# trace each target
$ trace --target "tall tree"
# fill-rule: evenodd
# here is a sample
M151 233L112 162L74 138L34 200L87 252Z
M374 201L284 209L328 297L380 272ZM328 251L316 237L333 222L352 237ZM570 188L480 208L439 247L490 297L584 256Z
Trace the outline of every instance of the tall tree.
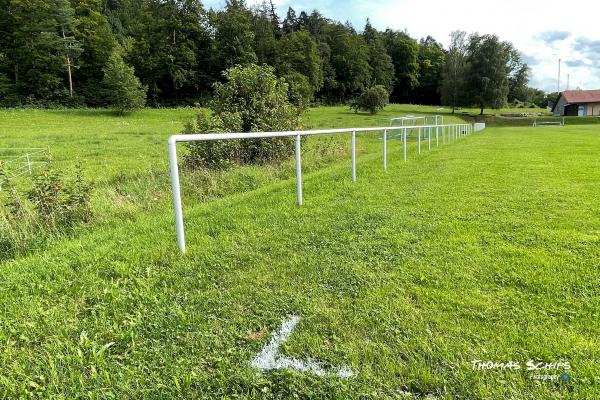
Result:
M506 104L509 90L509 80L512 44L505 42L501 42L497 35L483 35L473 34L469 39L469 47L467 81L468 88L473 103L479 106L481 116L486 107L496 108L500 108Z
M369 63L369 59L368 48L363 38L347 25L338 23L329 27L328 40L328 44L331 52L330 59L330 64L335 74L335 81L329 82L333 87L325 87L329 98L338 102L344 101L361 93L364 89L368 87L371 80L371 73Z
M390 92L392 91L395 77L395 72L392 60L387 51L380 33L374 28L372 26L369 20L367 20L363 33L363 37L368 47L369 56L369 64L371 68L371 86L382 85Z
M243 0L227 0L225 9L212 14L211 22L215 31L214 49L216 65L216 68L221 71L237 65L243 65L257 62L257 57L254 51L254 35L252 23L252 14Z
M289 7L285 18L282 25L282 29L284 34L289 34L296 30L297 30L297 23L298 23L296 14L295 10L291 7Z
M391 56L395 71L395 80L394 89L391 96L392 101L406 101L410 99L412 91L418 86L419 65L418 60L419 48L418 43L405 32L395 31L388 29L383 34L384 41L389 55Z
M73 16L73 10L67 0L12 0L4 4L8 13L2 14L2 25L6 27L6 35L3 39L4 46L9 45L3 51L7 65L3 66L6 71L10 70L15 89L21 97L39 101L60 101L68 96L67 86L69 70L72 72L74 65L68 62L67 57L74 58L77 45L76 41L72 38Z
M107 102L117 113L122 114L142 108L145 104L147 87L142 86L139 80L134 73L134 68L127 65L124 61L121 54L120 49L115 49L110 56L104 70L104 77L102 82Z
M529 87L528 87L530 72L531 71L528 65L522 62L521 58L517 51L513 48L511 51L511 56L509 80L508 102L521 101L527 101L529 93Z
M278 18L273 9L273 4L264 1L256 7L253 12L254 51L256 55L259 64L267 64L273 66L277 64L277 39L280 35L278 23Z
M84 96L88 105L97 106L102 105L102 99L100 95L100 83L98 77L102 75L102 70L115 46L116 42L112 34L109 23L102 11L102 0L71 0L71 4L74 10L74 23L73 36L81 45L81 53L78 59L78 67L75 79L79 85L79 93Z
M440 104L440 88L442 80L442 75L445 63L446 54L441 44L430 36L425 39L421 39L419 46L419 53L418 57L419 69L419 85L416 89L414 95L414 99L421 104Z
M284 36L280 42L279 49L279 64L277 69L280 74L285 75L293 72L297 72L306 76L314 91L320 90L323 85L323 74L321 58L318 47L313 37L305 30L300 30Z
M143 84L149 86L149 97L153 104L168 103L191 103L201 90L209 90L211 72L204 61L209 55L210 38L205 27L206 15L199 0L144 0L135 11L137 18L128 20L124 25L132 42L130 48L125 57L128 62L133 65Z
M442 76L442 84L441 89L442 103L451 106L453 114L457 106L465 104L465 93L466 73L468 49L467 36L466 32L462 31L453 31L450 35L450 43Z

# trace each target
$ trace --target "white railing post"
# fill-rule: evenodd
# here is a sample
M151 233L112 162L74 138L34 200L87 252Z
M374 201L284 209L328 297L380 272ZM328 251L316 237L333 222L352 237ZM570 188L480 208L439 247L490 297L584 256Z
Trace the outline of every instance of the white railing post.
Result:
M32 168L30 158L30 154L28 153L26 154L27 164L28 169L30 176L32 173Z
M404 128L403 131L402 136L403 134L403 157L404 161L407 161L407 152L406 135L406 128Z
M421 154L421 129L419 126L418 131L418 154Z
M431 127L429 127L428 130L428 151L432 150L431 149Z
M174 209L177 238L179 249L184 253L186 250L183 217L180 186L176 146L176 141L170 139L168 144L171 181L173 194L173 205Z
M436 147L439 147L439 127L436 127L435 133L436 135Z
M303 206L302 185L302 170L301 155L301 136L299 133L296 137L296 167L297 189L297 201L299 206Z
M356 132L352 130L352 141L351 139L352 145L352 181L355 182L356 180Z
M384 130L383 137L383 164L384 170L387 170L387 130Z

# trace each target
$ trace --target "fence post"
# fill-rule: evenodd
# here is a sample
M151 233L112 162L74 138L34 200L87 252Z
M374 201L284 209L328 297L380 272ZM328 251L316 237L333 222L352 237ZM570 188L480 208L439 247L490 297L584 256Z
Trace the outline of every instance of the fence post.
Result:
M428 151L432 150L431 149L431 127L429 127L428 130Z
M302 185L302 174L301 167L302 169L301 156L301 136L299 133L296 137L296 164L297 186L297 201L299 206L303 206Z
M407 153L406 136L406 128L404 128L403 131L402 136L403 134L403 155L404 161L407 161Z
M439 147L439 129L440 128L436 127L436 132L435 130L436 136L436 147Z
M26 155L27 161L27 165L30 176L32 173L32 168L30 159L30 155L28 152Z
M383 137L383 162L384 170L387 170L387 130L384 130Z
M418 154L421 154L421 129L419 126L418 131Z
M352 181L355 182L356 180L356 132L352 130L352 141L351 139L352 145Z
M178 167L176 147L176 141L171 139L170 139L168 144L169 150L169 159L171 180L173 195L173 204L174 208L177 237L178 246L182 252L186 251L184 227L183 220L180 188Z

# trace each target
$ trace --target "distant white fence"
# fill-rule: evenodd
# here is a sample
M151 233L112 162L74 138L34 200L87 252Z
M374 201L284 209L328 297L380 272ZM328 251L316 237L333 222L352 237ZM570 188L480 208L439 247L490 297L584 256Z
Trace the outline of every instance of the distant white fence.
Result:
M475 123L473 127L473 131L476 132L483 130L486 128L486 124L484 123Z
M445 125L400 126L382 127L332 129L300 131L260 132L243 133L199 134L172 135L168 141L169 160L178 247L184 253L186 248L178 162L176 146L178 142L185 142L250 139L284 137L295 137L296 179L297 186L296 190L298 206L303 206L302 184L301 140L303 136L311 136L329 134L338 134L351 133L351 170L352 182L356 181L356 133L383 132L383 168L387 170L387 144L389 131L400 131L403 137L403 160L407 161L407 130L416 128L418 132L418 153L420 154L423 140L427 139L427 149L430 150L434 137L436 146L439 145L440 135L443 143L447 141L453 141L463 136L468 135L475 131L474 126L470 124L449 124Z
M539 120L535 119L532 125L533 127L544 126L549 126L547 125L556 126L564 126L565 124L565 118L562 118L562 120L556 121L537 121Z
M48 148L0 148L0 191L2 187L11 181L20 176L28 174L33 174L34 169L48 162Z

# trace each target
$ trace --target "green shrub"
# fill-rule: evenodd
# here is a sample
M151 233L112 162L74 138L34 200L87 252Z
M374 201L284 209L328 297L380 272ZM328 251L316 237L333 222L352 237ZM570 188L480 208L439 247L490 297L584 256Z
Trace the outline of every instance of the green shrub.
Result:
M10 258L20 254L24 254L31 249L41 246L46 239L68 232L73 228L78 225L90 222L92 215L90 196L93 187L83 179L79 165L73 179L66 179L49 165L44 171L34 176L31 189L25 193L19 193L16 188L8 184L3 187L2 195L3 199L0 211L0 259Z
M284 76L284 80L288 83L289 87L288 92L288 96L291 102L302 110L306 110L314 99L314 90L306 76L297 72L293 72Z
M210 104L211 114L201 113L190 123L185 126L184 133L208 133L282 131L298 129L302 108L290 101L288 83L284 80L276 77L272 67L251 64L246 66L236 66L224 72L226 83L216 85L214 97ZM189 153L186 157L186 164L191 168L205 167L223 169L235 164L246 164L281 160L292 153L294 144L293 138L267 138L263 139L255 139L211 142L188 142Z
M377 85L366 90L351 104L351 108L356 112L360 111L366 111L372 114L376 114L385 108L389 103L389 92L383 85Z
M91 185L85 182L81 174L81 169L78 165L75 178L71 180L67 180L52 168L48 168L43 172L34 176L33 181L33 186L26 195L32 204L35 211L46 227L57 232L63 229L71 227L78 223L87 223L91 218L90 196L91 190Z
M120 114L124 114L145 107L147 87L141 85L139 80L134 73L134 68L127 65L124 61L119 49L116 49L110 56L104 70L104 77L102 82L105 98L110 107Z

